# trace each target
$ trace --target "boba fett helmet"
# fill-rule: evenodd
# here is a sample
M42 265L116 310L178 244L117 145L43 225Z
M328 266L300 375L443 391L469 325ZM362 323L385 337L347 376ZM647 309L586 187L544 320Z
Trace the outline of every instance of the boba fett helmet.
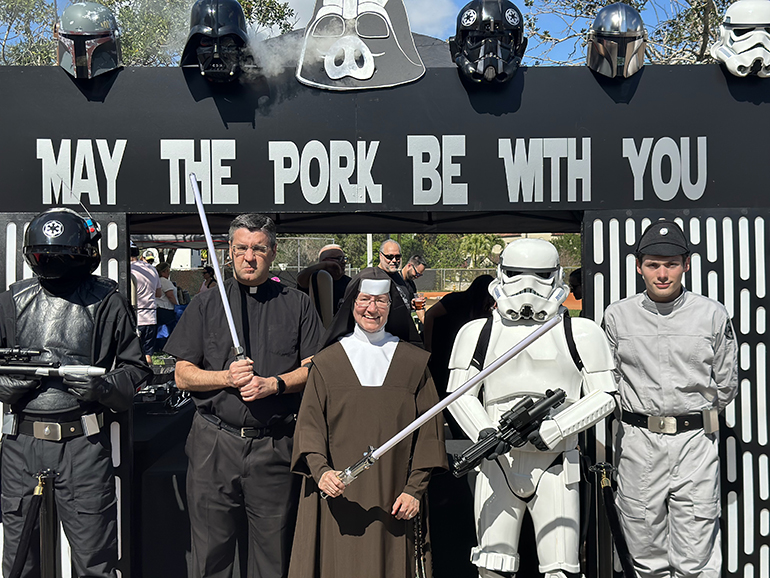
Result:
M77 2L65 9L62 14L57 26L58 48L58 64L76 79L90 79L122 66L121 57L120 37L116 19L108 8L100 4L92 2Z
M587 66L598 73L611 78L620 77L629 78L644 66L644 56L647 40L647 33L639 12L628 4L616 3L600 9L590 29L588 37Z

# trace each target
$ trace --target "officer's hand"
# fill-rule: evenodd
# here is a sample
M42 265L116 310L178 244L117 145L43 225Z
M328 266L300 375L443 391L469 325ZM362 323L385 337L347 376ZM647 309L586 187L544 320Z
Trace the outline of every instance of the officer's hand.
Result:
M500 440L492 452L485 458L491 461L495 460L498 456L504 455L509 452L512 446L504 441ZM497 432L497 430L493 428L485 428L479 432L479 440L486 438L490 436L494 436Z
M246 385L239 387L241 396L244 401L248 402L274 395L278 390L278 384L275 377L270 377L264 378L256 375L252 375L251 380Z
M0 401L11 404L19 400L27 393L37 388L40 384L40 380L36 379L31 379L25 376L0 375Z
M82 401L98 401L104 393L110 389L110 384L100 376L78 379L65 378L64 382L68 387L68 392L77 398Z
M331 498L336 497L342 494L347 486L340 480L338 476L341 472L332 470L328 470L322 474L318 484L319 489Z
M253 365L253 361L248 358L241 360L237 360L232 363L229 368L227 378L228 386L231 387L240 388L248 384L254 376Z

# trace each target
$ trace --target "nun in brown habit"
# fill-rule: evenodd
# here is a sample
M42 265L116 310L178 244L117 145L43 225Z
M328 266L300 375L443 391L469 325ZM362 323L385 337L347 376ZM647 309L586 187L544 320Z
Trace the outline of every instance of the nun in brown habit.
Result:
M315 356L298 417L291 470L304 476L289 574L289 578L420 578L431 575L425 495L432 468L447 468L442 419L436 417L392 449L348 487L338 481L337 472L357 462L369 445L380 446L439 401L427 367L429 353L407 342L414 338L414 327L398 293L385 272L377 268L366 269L351 281L340 309L325 337L326 347ZM331 497L321 500L319 488Z

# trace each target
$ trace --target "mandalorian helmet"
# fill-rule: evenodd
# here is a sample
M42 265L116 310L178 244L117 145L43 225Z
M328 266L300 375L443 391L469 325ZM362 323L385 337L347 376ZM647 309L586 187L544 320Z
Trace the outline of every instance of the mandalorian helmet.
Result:
M58 64L72 76L79 79L89 79L122 66L121 57L120 35L115 17L107 7L93 2L77 2L66 8L63 12L57 25L58 51Z
M74 278L92 273L100 263L100 256L98 242L101 236L98 224L89 217L83 217L71 209L63 208L54 208L37 215L31 222L25 233L23 251L24 257L31 268L40 278L48 279Z
M527 46L527 38L523 36L524 26L522 14L514 4L507 0L474 0L465 6L458 15L456 35L449 40L450 50L453 59L464 75L474 82L495 82L502 83L510 80L518 69Z
M544 240L527 238L514 241L507 246L502 253L496 279L489 284L489 292L496 301L498 311L504 318L514 321L531 319L538 322L543 322L558 314L560 305L566 300L569 293L568 285L563 281L563 271L560 265L558 252L552 244Z
M203 76L214 82L229 82L238 77L242 71L244 61L248 52L248 38L245 17L240 3L236 0L197 0L191 10L190 32L180 62L181 66L198 65Z
M717 61L722 62L733 75L744 77L752 73L763 78L770 76L770 2L766 0L739 0L727 8L720 30L719 40L711 47L711 54Z
M590 29L587 44L587 66L592 70L609 78L621 77L628 78L640 70L644 64L644 56L647 40L647 33L640 15L633 7L622 3L615 3L602 8L598 13Z

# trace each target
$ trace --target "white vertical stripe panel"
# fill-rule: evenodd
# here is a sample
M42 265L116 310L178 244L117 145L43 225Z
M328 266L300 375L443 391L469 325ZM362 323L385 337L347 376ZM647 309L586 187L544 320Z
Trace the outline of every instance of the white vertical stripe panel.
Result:
M689 223L690 227L690 242L694 245L699 245L701 241L700 224L700 220L696 217L691 218Z
M741 217L738 222L739 236L739 252L738 252L740 261L739 266L741 280L745 280L749 279L750 271L750 240L749 236L750 228L749 220L745 217Z
M706 256L709 262L715 262L717 258L717 225L716 221L712 216L706 219L706 244L707 254Z
M745 371L751 368L751 364L750 358L751 356L751 346L747 343L741 343L739 351L740 368Z
M707 296L712 299L718 300L718 274L714 271L709 271L707 278L707 282L708 292Z
M601 323L606 306L604 294L604 277L602 273L596 273L594 276L594 313L593 317L596 323Z
M764 298L766 285L765 274L765 237L764 218L758 217L755 221L755 241L756 269L755 273L756 283L756 294L757 298Z
M115 468L119 467L121 463L120 446L120 440L121 436L120 425L117 421L113 421L110 425L110 437L112 448L112 452L111 456L113 465Z
M756 311L756 332L761 335L765 334L766 328L766 311L764 307L758 307Z
M754 568L753 564L749 563L744 566L744 571L743 578L754 578Z
M116 520L117 522L117 553L119 561L123 557L122 550L122 525L123 527L122 520L122 479L116 475L115 478L117 505L117 516Z
M625 240L627 245L633 249L635 247L636 243L635 226L636 224L634 220L628 217L625 222Z
M734 299L734 266L733 249L734 245L733 240L733 224L731 218L724 218L722 222L723 242L723 266L724 304L728 311L730 317L733 318L735 306Z
M751 555L754 551L754 534L755 522L754 518L755 514L754 509L754 487L753 464L752 456L750 452L743 452L743 510L744 526L743 531L744 552Z
M691 255L691 281L692 285L690 288L693 292L702 295L702 279L701 256L698 252Z
M768 442L768 420L769 418L767 408L767 374L766 345L762 343L757 344L756 373L756 382L755 386L757 399L756 403L757 407L757 420L758 424L757 431L757 440L760 445L765 446Z
M750 325L752 314L751 316L752 311L750 307L750 293L748 289L742 289L740 293L740 332L745 335L750 332Z
M118 248L119 242L119 235L118 237L119 229L117 223L111 222L106 226L106 235L108 248L112 251L114 251Z
M603 221L598 219L594 220L592 229L593 235L593 242L594 264L602 264L604 260L604 248L603 237L604 225Z
M606 462L606 449L607 445L606 434L606 418L597 423L594 429L595 435L595 463Z
M739 546L738 525L738 512L737 493L732 491L728 493L727 500L727 562L728 570L733 573L737 572L738 566L738 550Z
M751 409L752 405L751 384L748 379L743 379L740 384L741 419L741 436L743 441L747 443L752 441L752 422Z
M768 462L768 456L765 454L760 454L758 458L758 470L759 474L758 481L758 493L760 500L767 501L770 496L770 465ZM765 525L765 529L762 535L767 535L767 528Z
M23 272L22 270L23 277L21 278L26 279L33 277L33 273L26 260L22 259L23 267ZM24 224L24 234L26 234L26 231L29 226L29 222Z
M119 278L119 264L118 260L113 258L108 261L108 267L107 276L114 281L118 282Z
M103 248L104 243L104 239L100 239L98 242L99 252L102 257L99 262L99 263L93 273L96 275L102 276L103 274L104 258L105 252Z
M760 513L760 534L763 536L768 536L770 533L770 513L767 509L763 509Z
M610 294L609 303L612 303L620 299L620 227L617 219L611 219L608 226L609 262L609 284Z
M5 254L6 260L5 267L6 287L3 288L4 290L13 283L17 281L16 274L17 242L17 225L14 223L8 223L6 230L6 240L5 244L6 250Z
M760 548L760 554L759 577L765 577L770 576L770 547L766 545L762 545ZM767 510L763 510L763 513L767 513Z
M735 404L735 399L726 406L725 410L725 421L727 426L731 428L735 426L736 421Z
M641 237L644 232L650 225L652 221L648 218L646 218L646 217L642 219L640 226L640 231L639 236Z
M737 479L736 452L736 441L734 436L728 436L726 440L726 474L728 481L733 482Z
M629 254L626 258L626 289L625 296L628 297L636 294L636 283L638 274L636 270L636 260L634 254Z
M60 558L61 562L62 578L71 578L72 573L71 551L71 546L60 523Z

